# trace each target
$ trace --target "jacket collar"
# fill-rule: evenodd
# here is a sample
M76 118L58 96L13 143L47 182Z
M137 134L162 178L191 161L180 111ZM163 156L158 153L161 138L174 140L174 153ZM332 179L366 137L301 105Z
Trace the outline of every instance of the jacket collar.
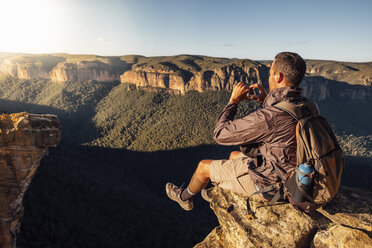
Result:
M281 87L273 90L269 92L269 93L266 97L263 103L263 107L268 107L273 105L282 101L300 101L303 99L302 92L302 88L292 87Z

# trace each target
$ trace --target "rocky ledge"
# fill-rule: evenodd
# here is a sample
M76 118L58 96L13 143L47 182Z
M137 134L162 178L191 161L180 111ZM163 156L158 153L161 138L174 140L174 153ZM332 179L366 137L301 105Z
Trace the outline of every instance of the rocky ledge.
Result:
M23 216L23 207L22 203L23 197L30 184L32 179L35 174L41 159L48 153L47 148L55 146L59 143L61 136L61 128L60 123L57 117L53 115L39 115L24 113L8 114L0 115L0 248L12 248L16 247L16 235L20 228L21 220Z
M344 187L342 187L337 195L330 204L309 215L295 210L289 203L283 203L273 206L267 206L263 203L231 192L217 187L214 187L209 193L212 200L210 205L217 217L220 224L200 243L193 248L212 248L224 247L235 248L248 247L311 247L316 248L331 247L371 247L372 241L372 215L369 207L372 203L372 193ZM248 218L248 203L255 216L253 220Z

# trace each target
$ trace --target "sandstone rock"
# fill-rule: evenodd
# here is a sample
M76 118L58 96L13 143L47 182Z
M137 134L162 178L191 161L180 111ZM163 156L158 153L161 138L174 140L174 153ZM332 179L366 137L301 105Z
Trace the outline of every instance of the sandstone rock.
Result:
M75 63L60 63L55 67L53 69L49 74L51 80L56 81L64 82L69 81L79 81L94 80L103 82L106 81L114 81L119 80L120 75L118 71L113 70L110 66L99 61L82 61Z
M341 187L339 192L332 202L318 211L308 215L300 212L295 209L288 203L283 203L273 206L264 206L265 204L261 202L236 194L229 191L216 187L211 190L209 194L212 200L211 207L219 220L220 226L216 227L203 241L195 246L196 248L217 247L306 247L312 246L317 248L324 247L371 247L372 241L371 237L372 215L369 208L371 201L371 193L351 188ZM248 203L255 214L255 220L249 220L248 218Z
M356 85L340 84L335 85L334 81L324 79L322 80L318 78L306 77L301 84L301 88L303 88L303 94L317 101L321 101L332 98L335 99L339 98L344 99L361 100L359 101L370 100L372 97L372 87L360 85Z
M61 138L61 127L57 117L52 115L37 115L25 113L18 113L16 114L6 114L0 115L0 211L0 247L5 248L15 247L16 241L16 235L20 228L20 222L23 216L23 208L22 203L23 197L39 165L41 158L47 154L47 148L51 146L56 146Z
M220 188L216 187L209 192L212 199L211 206L219 221L220 226L211 237L208 236L203 242L195 246L196 248L205 247L212 247L217 242L222 243L221 247L230 247L228 248L239 247L304 247L311 242L311 240L317 229L317 224L311 217L294 209L290 204L281 204L274 206L262 207L264 203L252 199L247 202L247 197L242 196ZM249 220L248 215L247 204L250 204L251 209L255 214L255 220Z
M372 247L372 239L365 233L359 230L347 227L340 225L336 225L329 228L328 230L320 231L315 235L313 242L313 248L344 248L348 247L352 248L357 247Z
M0 64L0 72L15 78L26 79L48 79L49 77L48 72L43 68L41 64L35 63L13 63L9 60L5 60L5 62Z
M16 78L33 80L37 79L57 81L57 82L93 80L102 82L109 81L116 81L120 80L120 75L128 69L129 65L118 57L103 57L91 55L72 55L62 54L61 56L55 55L30 55L9 57L0 63L0 73Z
M144 66L138 67L126 72L120 76L120 82L135 85L139 88L146 87L163 88L178 91L182 94L190 90L195 90L201 92L208 90L232 90L233 86L240 82L244 82L248 84L257 83L262 83L262 81L267 79L267 68L261 65L257 66L245 66L244 64L234 63L226 65L222 65L218 68L202 70L198 71L186 71L182 69L174 69L161 66Z
M361 229L366 231L372 234L372 216L370 206L372 206L372 192L349 188L349 187L342 186L337 194L331 203L321 208L317 211L323 215L334 223L356 229Z
M148 71L136 70L132 70L126 72L120 76L121 83L123 82L134 85L138 88L136 89L146 88L150 87L157 88L169 89L179 91L183 93L185 92L185 83L183 77L173 72L168 72Z
M267 84L270 64L264 64L246 59L238 59L216 58L204 56L178 55L180 56L147 57L135 55L116 57L106 57L91 55L75 55L63 54L41 55L18 55L14 54L0 59L0 74L6 75L16 78L35 80L35 79L48 80L59 82L72 81L70 82L93 80L102 82L119 80L123 83L131 84L137 89L152 91L164 91L174 94L184 94L188 91L195 91L202 92L210 90L231 91L237 83L242 82L249 84L256 83ZM301 86L304 90L305 95L319 101L336 97L355 100L370 100L372 96L372 88L371 63L352 63L344 62L307 60L307 75Z

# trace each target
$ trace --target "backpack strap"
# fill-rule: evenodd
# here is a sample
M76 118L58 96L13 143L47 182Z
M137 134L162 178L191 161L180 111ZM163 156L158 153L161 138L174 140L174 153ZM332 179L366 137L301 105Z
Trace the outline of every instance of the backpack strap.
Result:
M276 173L277 173L281 181L274 184L268 186L260 190L255 192L248 196L250 197L254 195L259 194L266 193L275 190L277 190L277 192L274 196L270 201L271 204L273 204L277 202L283 194L282 189L283 186L285 181L281 174L280 174L279 170L275 164L274 167Z
M317 115L319 114L319 110L315 102L304 97L302 102L296 103L291 102L287 101L283 101L276 104L274 106L288 113L292 116L298 121L305 118L310 115Z

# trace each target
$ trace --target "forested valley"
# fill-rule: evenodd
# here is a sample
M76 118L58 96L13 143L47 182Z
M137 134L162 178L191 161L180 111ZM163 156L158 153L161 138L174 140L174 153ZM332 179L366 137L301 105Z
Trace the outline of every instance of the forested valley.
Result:
M212 138L214 126L221 111L228 101L230 93L224 91L188 92L184 95L171 95L165 92L128 91L127 86L118 82L101 82L91 81L58 83L44 80L22 80L4 76L0 80L0 109L7 113L22 112L55 114L61 120L63 137L58 147L49 149L49 155L42 160L38 172L24 198L25 214L17 241L18 247L188 247L200 242L217 224L217 220L207 203L196 196L194 211L186 212L166 197L164 190L165 183L171 181L178 184L187 183L200 160L227 158L230 152L239 148L216 145ZM327 99L318 103L322 113L333 126L346 155L347 162L342 184L347 186L370 189L372 184L368 177L372 172L371 116L370 111L372 103L353 100L347 102ZM261 106L257 102L245 103L239 106L238 117L244 116Z

